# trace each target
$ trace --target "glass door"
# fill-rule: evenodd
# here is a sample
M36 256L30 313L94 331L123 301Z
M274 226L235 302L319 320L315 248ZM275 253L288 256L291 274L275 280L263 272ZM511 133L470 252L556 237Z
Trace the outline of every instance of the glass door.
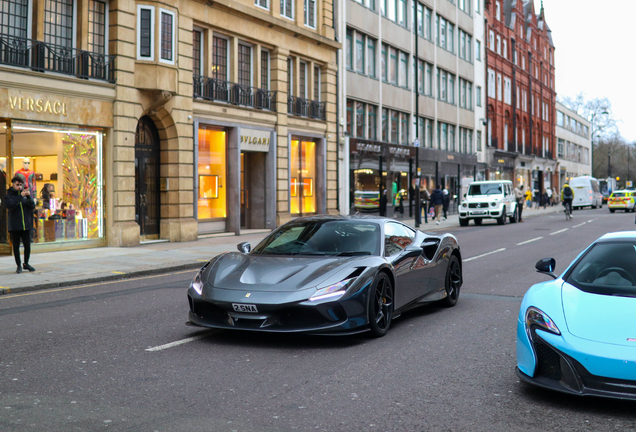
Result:
M135 153L135 185L136 207L136 221L139 225L142 239L157 239L160 232L159 159L160 154L158 133L154 124L149 118L144 117L139 120L136 134Z

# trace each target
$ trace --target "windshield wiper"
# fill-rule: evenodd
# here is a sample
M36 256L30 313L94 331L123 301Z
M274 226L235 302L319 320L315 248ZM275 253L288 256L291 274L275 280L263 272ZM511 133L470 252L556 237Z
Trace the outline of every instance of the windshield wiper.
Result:
M337 256L356 256L371 255L371 252L367 251L344 251L334 255Z

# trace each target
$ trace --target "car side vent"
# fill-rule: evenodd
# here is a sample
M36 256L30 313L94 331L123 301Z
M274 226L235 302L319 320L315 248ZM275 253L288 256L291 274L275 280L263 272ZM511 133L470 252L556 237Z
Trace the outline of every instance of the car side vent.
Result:
M356 277L357 277L362 274L365 269L365 267L358 267L344 280L349 279Z
M426 238L422 244L423 252L425 257L429 260L433 260L434 257L440 243L440 239L436 238Z

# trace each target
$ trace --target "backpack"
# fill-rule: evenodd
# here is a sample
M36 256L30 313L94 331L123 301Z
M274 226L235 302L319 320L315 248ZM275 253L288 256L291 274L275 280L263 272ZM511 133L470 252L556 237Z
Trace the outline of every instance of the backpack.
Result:
M573 194L572 189L568 186L567 186L563 189L563 193L564 199L571 199L573 198Z

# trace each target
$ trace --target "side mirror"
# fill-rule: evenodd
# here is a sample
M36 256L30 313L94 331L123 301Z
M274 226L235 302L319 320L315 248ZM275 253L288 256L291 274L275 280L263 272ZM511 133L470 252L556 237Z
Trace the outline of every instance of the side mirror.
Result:
M251 250L251 246L249 242L243 242L237 245L237 247L238 251L245 254L249 253Z
M557 280L557 276L553 272L556 267L556 262L554 258L545 258L538 261L535 266L537 272L548 275Z

